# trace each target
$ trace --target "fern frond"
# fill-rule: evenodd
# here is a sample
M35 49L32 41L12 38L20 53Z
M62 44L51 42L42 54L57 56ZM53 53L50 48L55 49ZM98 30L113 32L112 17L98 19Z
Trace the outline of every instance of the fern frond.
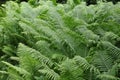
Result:
M36 18L38 14L35 13L33 9L35 8L32 8L32 7L29 3L25 2L21 2L20 7L20 12L22 19L27 19L29 21L33 21L34 19L35 18ZM29 12L29 13L28 14L28 12Z
M53 60L58 63L60 63L68 58L64 55L60 54L53 54L52 56L52 60Z
M45 37L46 38L53 43L55 43L57 47L59 47L61 42L60 36L59 38L58 35L56 31L56 27L54 26L52 26L46 22L42 20L36 20L34 25L34 29L39 32L39 35L41 37ZM38 36L38 35L35 35L35 37ZM30 24L30 26L31 26L31 25Z
M9 45L8 46L4 46L4 49L3 47L2 51L9 56L13 56L15 53L14 49L12 47L14 46Z
M100 47L108 52L108 56L109 55L114 58L116 59L120 57L120 49L109 42L107 41L101 41L98 45L98 46L102 46Z
M107 71L111 69L114 61L113 58L104 51L100 51L98 49L94 55L93 54L93 59L92 63L102 72L103 72Z
M87 7L83 1L81 4L82 5L79 5L75 6L75 8L69 12L69 16L70 15L75 18L84 20L84 21L88 23L93 21L94 20L95 10L96 12L95 7L96 6L93 6Z
M33 76L36 75L37 77L38 73L38 70L42 65L43 64L38 61L40 60L35 59L30 55L27 54L23 56L18 57L20 58L19 61L20 65L19 63L20 68L22 68L29 72L31 75L32 73L31 79L33 79Z
M92 71L96 74L100 74L99 70L94 66L88 63L88 61L86 59L79 56L76 56L72 59L75 60L76 64L80 66L81 67L83 67L81 68L85 70L85 71L89 70L91 73Z
M47 79L52 80L60 80L60 75L55 72L51 69L47 68L39 70L40 73L44 74Z
M50 53L53 53L51 49L50 48L50 43L48 43L48 42L44 40L39 40L41 41L37 41L35 45L35 48L42 53L44 53L44 55L48 56L52 54Z
M11 64L7 62L3 61L1 62L3 63L9 67L17 71L21 74L28 75L30 75L30 73L23 69L19 67L14 66Z
M114 76L118 75L119 67L118 69L118 64L117 63L113 65L111 69L108 70L108 72L105 72L108 74Z
M76 65L74 60L73 59L69 59L67 58L66 60L62 61L63 62L59 65L60 69L59 67L60 72L61 80L84 80L83 76L82 78L83 72L83 71L81 67L78 66L80 65Z
M5 5L2 6L5 7L6 12L5 10L6 13L6 16L10 18L13 18L13 16L18 16L19 9L20 9L18 4L17 3L12 1L8 1L8 3L7 1Z
M115 76L105 74L101 74L97 76L98 79L105 80L120 80L120 78L115 77Z
M19 57L11 56L10 59L12 60L19 61L21 59Z
M38 51L32 48L30 48L21 43L20 42L18 49L18 56L23 56L27 54L30 55L36 59L37 59L41 62L43 62L43 63L48 65L51 66L53 65L52 61L50 59L43 55Z
M0 74L8 74L8 72L4 71L0 71Z
M69 57L73 57L73 55L77 54L83 57L85 57L87 54L87 47L85 41L85 39L75 32L71 30L68 28L62 28L62 30L57 30L57 33L61 39L62 40L61 45L62 43L62 51L64 51L64 53L68 56L69 54Z
M30 34L28 33L35 35L39 35L39 34L35 29L30 26L29 27L29 23L19 22L19 24L21 27L25 32L23 33Z
M113 44L117 43L116 42L120 40L120 37L112 32L106 32L102 38L102 40L108 41L112 43Z
M77 27L77 32L83 35L83 37L87 38L86 39L98 41L99 40L99 36L93 33L91 30L87 29L87 27L83 26L79 26L81 27Z

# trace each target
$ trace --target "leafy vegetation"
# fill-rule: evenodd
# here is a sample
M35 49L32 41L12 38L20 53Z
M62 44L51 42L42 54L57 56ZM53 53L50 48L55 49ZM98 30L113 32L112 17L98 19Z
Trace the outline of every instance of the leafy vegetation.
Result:
M54 1L45 0L41 0L33 4L29 2L24 2L18 3L11 1L7 2L1 6L0 11L0 69L0 80L120 80L120 31L120 3L113 5L111 2L107 3L99 2L95 5L86 6L85 2L77 0L76 1L72 0L68 0L66 4L61 4L57 3L53 0Z

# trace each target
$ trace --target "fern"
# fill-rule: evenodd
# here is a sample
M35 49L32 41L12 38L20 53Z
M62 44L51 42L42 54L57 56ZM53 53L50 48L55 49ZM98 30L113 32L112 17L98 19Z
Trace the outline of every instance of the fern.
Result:
M40 62L29 55L24 55L26 56L20 56L19 63L20 68L24 69L30 73L32 75L28 77L31 79L34 79L34 76L39 76L38 69L42 67L42 63L40 63Z
M9 67L16 70L17 71L21 74L26 75L30 75L30 73L23 69L12 65L13 64L7 63L9 62L2 61L2 63L3 63Z
M100 74L99 70L94 66L88 63L86 59L79 56L75 56L73 59L75 60L76 64L80 66L81 68L82 66L82 69L86 70L84 71L89 70L91 73L92 71L96 73L94 74Z
M78 80L81 79L79 80L84 80L83 76L81 75L83 75L83 71L82 68L81 68L77 65L75 65L75 61L71 59L67 59L65 60L59 65L60 69L59 67L60 71L61 80L73 80L73 79Z
M119 58L120 53L120 49L113 45L109 42L105 41L103 41L99 43L103 48L104 49L108 52L108 54L112 56L114 58Z
M120 66L119 62L120 52L119 46L120 26L120 3L114 5L110 3L104 3L100 2L98 5L94 5L86 6L85 2L82 2L78 0L68 0L66 4L62 4L56 3L56 0L30 0L27 2L23 2L17 3L13 1L6 2L6 4L3 4L0 9L0 54L0 80L119 80L119 72Z
M34 49L28 47L23 44L20 43L18 49L18 56L21 56L22 54L22 56L26 54L28 54L35 58L36 59L40 60L38 61L45 63L43 64L48 64L50 66L54 65L53 64L50 59L41 54L39 51L37 51Z
M119 80L119 78L109 75L105 74L100 74L102 75L98 75L97 78L97 79L104 80Z
M105 51L98 51L100 50L96 51L96 52L93 56L93 61L92 62L101 72L105 72L111 69L113 67L111 66L115 64L113 64L114 61L112 57L108 55Z
M84 37L89 40L93 40L98 41L99 40L99 36L93 33L91 30L87 29L87 27L83 26L79 27L77 27L77 32L83 35L83 37Z
M119 36L111 32L106 32L102 38L102 40L108 41L115 45L116 45L117 41L118 43L120 38L119 37Z
M45 74L45 77L50 80L60 80L60 78L59 74L56 73L52 70L48 68L46 69L39 70L40 73Z

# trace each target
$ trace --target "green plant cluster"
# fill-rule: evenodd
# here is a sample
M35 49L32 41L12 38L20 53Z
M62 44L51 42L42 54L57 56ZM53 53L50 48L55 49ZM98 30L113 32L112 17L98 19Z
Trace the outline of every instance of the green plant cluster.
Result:
M44 0L39 1L34 3L35 4L24 2L18 3L11 1L7 2L7 3L2 5L0 9L0 80L120 80L120 2L115 5L111 3L104 3L100 2L98 5L94 5L86 6L85 2L79 2L79 0L74 1L72 0L68 0L66 4L58 4L54 1Z

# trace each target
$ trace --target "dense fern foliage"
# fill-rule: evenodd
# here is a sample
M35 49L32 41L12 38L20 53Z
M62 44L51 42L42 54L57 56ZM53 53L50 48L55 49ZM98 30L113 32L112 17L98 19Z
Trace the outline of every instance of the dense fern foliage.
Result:
M115 5L111 3L105 3L99 2L95 5L86 6L85 2L81 2L78 0L68 0L66 4L60 4L53 0L52 1L48 0L39 0L36 2L25 2L17 3L13 1L6 2L6 4L3 4L0 9L0 67L0 80L120 80L120 2Z

